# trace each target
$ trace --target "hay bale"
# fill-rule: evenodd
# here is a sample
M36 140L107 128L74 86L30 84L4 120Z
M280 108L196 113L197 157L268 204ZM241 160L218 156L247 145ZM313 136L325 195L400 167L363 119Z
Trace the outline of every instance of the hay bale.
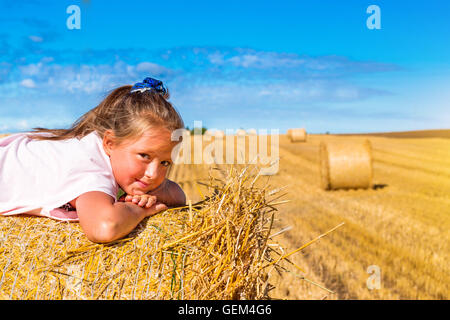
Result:
M217 130L211 131L213 130L207 130L209 131L209 135L212 137L221 139L221 138L225 137L225 132L222 130Z
M296 128L292 129L288 129L288 134L287 134L291 141L292 142L306 142L307 134L305 129L303 128Z
M214 137L215 136L217 138L222 138L226 135L225 134L223 130L216 130L215 133Z
M224 131L211 129L207 129L203 135L205 140L210 141L214 139L221 139L225 136Z
M349 141L331 142L326 143L322 141L320 144L320 162L321 184L323 189L328 190L334 189L369 188L372 186L372 178L373 174L371 145L368 139L362 142Z
M0 216L0 299L246 299L264 299L268 297L269 286L266 266L275 262L271 255L274 251L267 243L272 227L276 203L268 198L280 196L255 186L256 177L245 170L238 172L233 168L227 172L218 169L224 178L211 177L208 185L212 195L199 203L182 208L171 209L143 220L128 237L109 244L98 244L90 242L83 233L78 223L61 222L42 217L22 216Z
M292 130L293 129L288 129L286 135L289 139L290 138Z

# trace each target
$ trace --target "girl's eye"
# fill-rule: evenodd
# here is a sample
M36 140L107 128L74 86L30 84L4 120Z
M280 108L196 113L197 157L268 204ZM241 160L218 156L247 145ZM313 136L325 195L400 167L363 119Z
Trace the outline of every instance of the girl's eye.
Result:
M172 164L168 161L162 161L161 164L165 167L171 166L169 165Z
M150 156L147 154L140 153L139 156L140 156L145 159L150 159Z

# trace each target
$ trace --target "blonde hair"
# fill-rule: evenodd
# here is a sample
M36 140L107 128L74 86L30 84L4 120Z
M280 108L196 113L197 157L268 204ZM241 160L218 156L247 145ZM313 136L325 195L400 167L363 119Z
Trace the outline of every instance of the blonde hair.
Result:
M73 123L69 129L55 129L33 128L34 131L29 135L30 138L40 140L64 140L72 138L76 138L80 139L95 130L102 138L107 130L112 130L118 144L127 139L137 137L143 134L143 132L153 127L165 128L172 132L177 129L184 128L184 124L180 115L168 100L170 95L168 91L163 95L157 92L148 90L144 92L130 92L132 85L126 85L115 89L96 107L86 113ZM34 133L50 133L50 135L39 135Z

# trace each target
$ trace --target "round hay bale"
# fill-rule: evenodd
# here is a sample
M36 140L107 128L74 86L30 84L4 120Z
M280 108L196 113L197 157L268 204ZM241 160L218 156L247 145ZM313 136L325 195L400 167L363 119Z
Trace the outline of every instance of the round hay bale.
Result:
M206 139L210 140L212 138L210 137L219 138L223 138L225 135L223 131L219 130L211 129L209 129L205 131L203 135Z
M322 141L320 144L320 162L321 184L323 189L328 190L336 189L367 188L372 187L372 177L373 177L371 144L369 140L361 142L353 142L349 141L339 142L332 142L326 143Z
M289 139L291 136L292 129L288 129L287 132L287 134L286 134Z
M225 134L223 130L216 130L215 133L215 137L218 138L222 138L226 135Z
M306 142L307 134L305 129L303 128L297 128L293 129L289 129L288 131L288 135L292 143L293 142Z

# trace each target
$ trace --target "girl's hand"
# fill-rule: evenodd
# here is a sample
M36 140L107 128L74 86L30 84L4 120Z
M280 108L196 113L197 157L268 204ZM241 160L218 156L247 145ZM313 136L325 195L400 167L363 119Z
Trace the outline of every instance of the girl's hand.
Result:
M157 197L152 195L146 194L142 195L127 195L124 200L126 202L131 202L138 205L139 206L147 209L151 207L155 204L157 203Z
M145 206L145 213L146 217L152 216L156 214L169 208L165 205L166 204L159 202L154 203L150 208L146 208Z
M158 201L157 202L157 197L152 195L146 194L142 195L128 195L124 198L124 202L130 202L136 204L141 207L145 209L146 213L145 215L148 217L153 215L161 211L168 209L167 205Z

